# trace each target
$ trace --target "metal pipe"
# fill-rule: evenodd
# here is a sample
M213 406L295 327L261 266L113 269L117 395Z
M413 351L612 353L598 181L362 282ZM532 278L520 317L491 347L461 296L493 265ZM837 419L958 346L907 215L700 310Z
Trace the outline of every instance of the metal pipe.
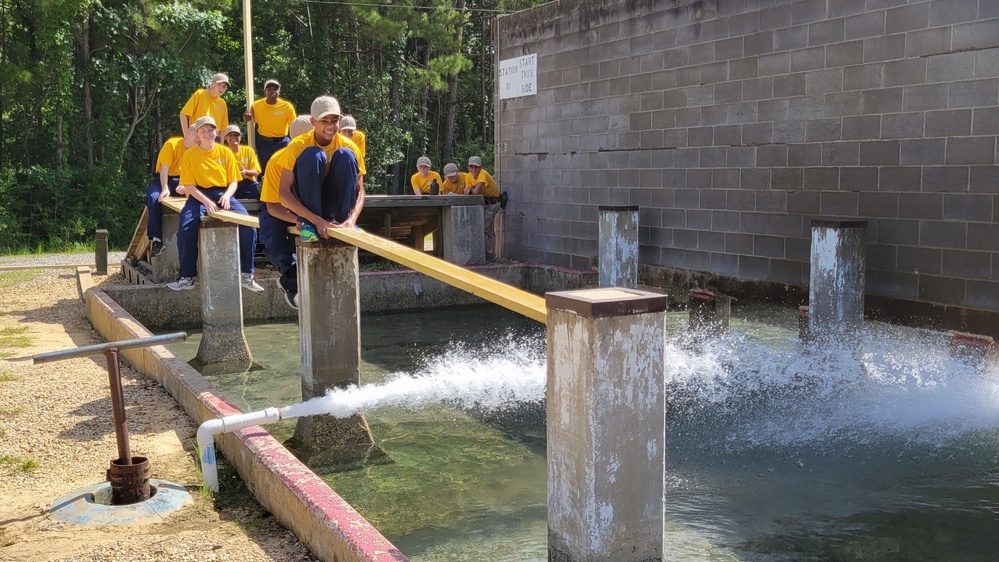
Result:
M112 347L105 351L110 385L112 408L119 462L123 465L132 465L132 458L130 448L127 418L122 389L117 348Z
M186 341L187 337L186 332L174 333L122 341L79 347L80 348L49 352L33 355L33 363L37 364L66 359L82 357L102 353L111 348L115 348L119 350L157 345L179 341Z

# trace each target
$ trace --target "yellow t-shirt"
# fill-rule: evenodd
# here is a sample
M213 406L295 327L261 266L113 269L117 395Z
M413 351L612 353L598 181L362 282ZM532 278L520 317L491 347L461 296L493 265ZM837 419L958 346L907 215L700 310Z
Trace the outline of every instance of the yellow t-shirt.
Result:
M264 173L263 181L261 183L261 188L260 201L267 203L280 203L279 194L279 190L282 172L285 168L280 164L281 156L287 148L281 148L273 154Z
M430 184L432 180L437 180L439 186L443 191L443 183L442 179L438 173L434 171L430 171L425 178L418 172L411 177L411 185L414 189L426 194L430 193Z
M279 158L275 155L269 160L268 168L276 159L285 170L294 170L295 162L305 149L312 146L317 146L325 152L328 160L332 155L338 148L348 148L354 152L357 157L358 163L359 175L364 175L366 172L363 155L355 143L340 134L334 135L333 140L326 146L319 146L315 140L315 131L313 130L293 138L282 154Z
M455 181L445 178L441 185L440 194L444 195L445 194L453 193L462 196L465 183L465 173L459 171L455 177Z
M262 169L256 153L249 145L240 145L237 156L237 160L240 168L245 168L257 170ZM249 179L256 179L256 174L244 176Z
M498 198L499 196L499 192L498 185L490 174L484 169L480 169L477 178L473 178L471 173L465 173L465 187L472 188L478 183L482 182L484 185L480 193L483 197Z
M355 130L354 134L350 139L357 145L360 150L360 156L362 159L365 157L366 149L366 137L362 130Z
M180 114L189 116L189 125L193 125L197 118L207 115L214 118L218 130L223 131L229 126L228 118L227 105L225 101L221 96L217 97L213 97L207 89L198 89L191 97L181 110Z
M288 135L290 125L297 115L293 104L279 97L274 105L267 104L265 97L255 101L252 105L253 118L257 124L257 133L264 136L280 138Z
M168 165L168 176L179 176L180 174L182 157L187 150L184 145L184 139L181 137L170 137L163 145L158 154L154 172L158 174L163 165Z
M197 145L186 151L181 164L180 185L192 185L207 188L219 187L225 189L231 182L238 182L241 178L236 155L226 146L216 143L211 150L206 151Z

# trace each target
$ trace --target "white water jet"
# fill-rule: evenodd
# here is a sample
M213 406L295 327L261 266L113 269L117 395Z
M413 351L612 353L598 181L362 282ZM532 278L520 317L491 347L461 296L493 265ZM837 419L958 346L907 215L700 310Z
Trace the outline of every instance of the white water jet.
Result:
M469 407L496 410L521 402L539 401L545 398L546 366L544 357L525 349L508 349L508 354L501 356L472 355L465 352L451 352L435 359L421 372L416 374L401 372L391 374L386 382L331 390L327 394L302 403L290 405L280 409L283 418L325 414L344 417L381 407L396 406L417 408L428 404L447 401Z

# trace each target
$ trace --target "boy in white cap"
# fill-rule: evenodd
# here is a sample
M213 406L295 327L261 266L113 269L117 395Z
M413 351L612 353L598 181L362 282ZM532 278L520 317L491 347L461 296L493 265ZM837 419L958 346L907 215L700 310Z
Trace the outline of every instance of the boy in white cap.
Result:
M256 180L261 172L261 167L256 153L251 146L241 144L242 135L238 125L232 124L227 127L223 134L223 142L237 157L242 178L237 185L235 196L238 199L259 199L260 193L260 183Z
M484 203L484 229L485 255L488 262L496 259L495 252L495 242L494 219L500 208L500 193L496 182L488 171L482 168L482 162L480 156L471 156L468 162L468 172L465 176L463 194L483 195Z
M453 163L447 163L443 169L444 179L441 187L440 194L443 195L451 193L458 194L463 194L464 186L464 180L465 174L458 171L457 165Z
M298 309L297 258L295 254L295 245L293 237L288 232L288 227L297 223L298 217L280 203L279 190L283 168L280 163L281 155L287 149L283 148L274 153L271 164L264 173L260 197L261 205L258 214L260 238L264 246L264 252L268 259L281 274L278 281L288 305L294 309ZM310 115L300 115L290 125L289 133L292 138L310 132L313 128Z
M197 89L180 111L180 122L182 130L185 135L190 134L190 125L198 118L204 116L211 116L219 130L225 130L228 126L228 113L226 101L221 97L229 86L229 78L224 73L218 73L213 76L207 89Z
M262 172L266 170L267 164L275 152L287 146L290 141L289 132L290 125L296 117L296 111L293 105L288 101L279 97L281 85L276 79L268 79L264 85L265 97L254 101L249 109L244 112L243 119L248 122L255 121L257 128L255 141Z
M350 115L345 115L341 118L340 129L340 133L352 141L360 149L360 157L364 160L366 147L366 137L363 132L357 129L356 121L354 117Z
M418 195L431 193L431 183L436 182L440 190L443 181L438 173L431 170L431 161L427 156L422 156L417 161L417 166L418 172L411 176L411 184L414 194Z
M283 167L279 189L280 204L299 217L302 242L309 242L328 238L327 229L337 227L353 227L363 206L364 194L360 178L366 171L360 150L349 138L338 134L341 115L339 102L331 96L320 96L313 101L310 114L313 130L294 138L276 161Z
M226 209L245 215L249 214L241 203L233 198L237 184L241 177L236 155L226 147L216 143L217 129L214 119L208 115L198 118L192 128L199 143L185 152L181 164L180 183L187 195L187 200L180 213L180 224L177 237L180 266L179 278L177 282L166 284L170 289L179 291L194 289L198 263L198 234L202 215L222 209ZM263 291L262 287L253 280L253 258L256 242L256 228L240 225L238 229L242 287L253 292Z

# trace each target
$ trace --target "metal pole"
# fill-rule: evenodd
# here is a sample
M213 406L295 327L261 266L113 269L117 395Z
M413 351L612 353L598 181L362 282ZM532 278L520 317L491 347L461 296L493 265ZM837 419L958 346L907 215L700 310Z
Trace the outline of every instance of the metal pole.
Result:
M81 347L74 349L55 351L32 355L33 364L37 364L104 353L108 349L114 348L118 350L170 343L178 341L186 341L187 337L186 331L169 334L107 343Z
M126 412L124 403L118 359L118 348L111 347L105 351L110 385L113 416L119 460L121 465L132 465L132 456L130 450L129 437Z

